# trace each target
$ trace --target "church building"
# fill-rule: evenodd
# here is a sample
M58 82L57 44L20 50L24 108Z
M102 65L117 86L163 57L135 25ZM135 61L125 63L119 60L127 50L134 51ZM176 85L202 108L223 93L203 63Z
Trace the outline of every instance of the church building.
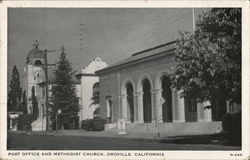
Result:
M38 104L38 111L37 120L32 123L32 130L36 130L35 131L44 129L45 131L46 125L46 118L44 118L44 114L46 110L46 105L40 97L39 90L39 85L38 85L40 82L45 80L44 76L45 74L44 66L45 62L45 52L39 49L38 46L39 46L37 40L36 42L33 49L28 52L27 57L26 63L24 67L24 77L25 75L24 82L24 90L26 91L27 95L27 110L28 114L30 114L34 112L34 110L32 102L32 90L34 90L34 94L36 97ZM45 98L45 89L42 89L42 94Z
M97 57L86 65L81 71L81 73L76 74L76 76L80 81L81 85L79 95L80 93L80 105L79 118L80 124L82 120L92 119L99 116L99 114L96 114L97 110L99 110L99 78L97 74L95 74L96 71L104 68L108 65L100 59L102 58Z

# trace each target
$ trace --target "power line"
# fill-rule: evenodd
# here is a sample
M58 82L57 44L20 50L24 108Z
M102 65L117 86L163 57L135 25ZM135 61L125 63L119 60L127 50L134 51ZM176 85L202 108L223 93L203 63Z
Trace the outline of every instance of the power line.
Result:
M92 51L88 51L88 53L94 55L98 54L98 52L104 52L109 50L111 51L115 48L120 48L118 47L117 47L117 43L112 43L115 44L107 48L103 51L104 50L94 52ZM186 18L187 15L181 17L179 17L172 21L171 21L167 23L171 23L167 26L170 26L176 22L182 19ZM130 41L138 37L140 37L143 35L138 35L134 37L132 37L127 41ZM89 43L95 44L98 42L96 41L92 41L94 42L89 41ZM115 35L111 35L109 36L104 37L107 38ZM78 59L80 58L77 57L73 58L74 61L74 59ZM123 44L118 45L121 46L127 43L123 43ZM157 27L157 25L154 25L154 27ZM102 39L97 39L100 40L104 40ZM119 32L120 34L122 33L120 32ZM160 22L163 23L165 22ZM155 23L158 24L160 23ZM90 38L85 38L88 39ZM87 42L86 44L88 44ZM81 56L80 54L79 56Z
M153 20L148 23L142 23L134 25L128 25L127 27L123 27L110 29L112 31L107 34L106 34L102 32L98 35L98 34L94 36L96 37L90 38L88 37L87 39L89 40L94 38L97 37L104 37L108 38L114 36L116 36L123 33L125 31L141 29L141 28L147 26L145 27L150 26L156 26L160 24L166 23L166 24L167 26L171 25L177 21L181 19L183 19L189 17L191 18L191 16L186 14L180 17L175 18L177 19L170 20L166 19L162 20L158 21L160 20ZM94 31L96 32L91 31L90 33L92 34L93 33L97 33L100 31ZM104 40L101 38L95 38L98 40ZM87 37L87 33L88 33L87 31L86 35ZM91 43L93 42L91 41L90 41ZM92 40L95 41L97 40ZM167 23L165 22L169 22Z

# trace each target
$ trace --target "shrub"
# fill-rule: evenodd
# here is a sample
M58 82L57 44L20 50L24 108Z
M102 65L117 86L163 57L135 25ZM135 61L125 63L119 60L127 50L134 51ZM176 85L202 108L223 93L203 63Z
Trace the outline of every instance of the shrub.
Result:
M97 118L93 118L95 119L89 119L81 121L81 129L85 129L87 131L100 131L104 130L104 125L105 127L106 120Z
M241 144L241 112L240 113L230 114L228 114L224 115L222 122L222 125L225 137L224 135L225 140L232 144Z
M20 130L31 130L31 124L34 120L34 115L32 114L24 114L20 115L17 119L17 129Z
M93 124L94 127L94 131L100 131L104 130L105 125L106 121L107 120L101 119L94 119Z
M85 130L90 131L94 130L94 122L93 124L94 120L95 119L91 119L87 120L87 121Z
M86 129L87 122L90 120L82 120L81 123L81 129Z

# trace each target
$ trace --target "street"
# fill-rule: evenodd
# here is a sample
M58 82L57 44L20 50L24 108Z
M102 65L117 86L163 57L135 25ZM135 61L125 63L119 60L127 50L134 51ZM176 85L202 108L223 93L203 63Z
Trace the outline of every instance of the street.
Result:
M124 139L120 138L104 137L99 137L69 136L65 136L43 135L28 135L25 133L18 133L20 134L12 133L8 133L8 150L238 150L241 148L237 146L224 146L216 144L174 144L164 143L159 141L149 140Z

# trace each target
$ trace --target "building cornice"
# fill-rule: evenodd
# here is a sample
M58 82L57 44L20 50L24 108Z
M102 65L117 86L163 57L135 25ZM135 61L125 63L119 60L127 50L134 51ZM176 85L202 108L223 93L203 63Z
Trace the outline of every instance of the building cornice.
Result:
M98 75L94 73L80 73L76 75L77 77L80 76L92 76L97 77Z
M126 62L128 63L123 63L110 67L105 68L97 71L95 73L98 75L107 73L117 70L127 67L135 65L139 63L143 63L149 61L160 58L167 56L170 56L175 54L175 52L174 52L176 48L173 48L171 49L157 53L156 54L145 57L140 58L132 61ZM168 52L168 54L165 53Z

